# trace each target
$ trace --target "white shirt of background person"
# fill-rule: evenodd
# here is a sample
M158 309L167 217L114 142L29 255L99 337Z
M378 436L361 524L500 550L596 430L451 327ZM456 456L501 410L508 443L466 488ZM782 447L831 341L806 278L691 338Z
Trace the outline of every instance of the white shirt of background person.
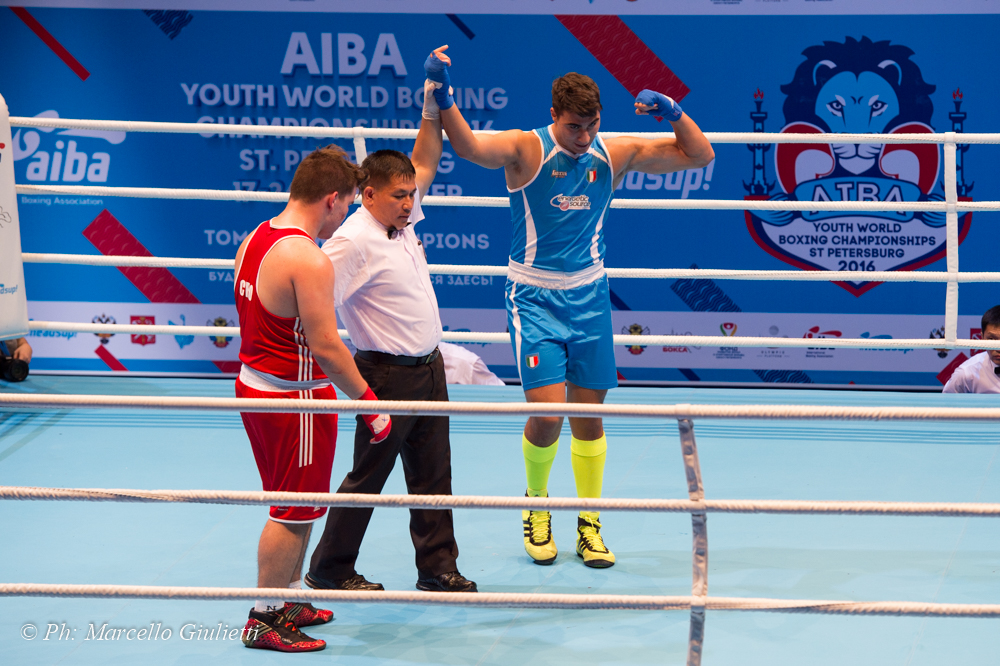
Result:
M970 359L961 364L956 370L943 388L943 393L1000 393L1000 378L995 371L1000 365L1000 350L990 350L975 355ZM987 325L982 334L983 340L1000 340L1000 327Z
M424 219L418 190L406 227L388 238L389 227L382 224L363 206L348 218L331 238L324 243L322 249L330 257L335 269L335 305L353 343L358 349L407 356L423 356L432 352L441 340L442 334L438 305L432 284L423 247L414 231L415 225Z
M997 365L990 357L990 352L982 352L972 357L957 368L942 390L943 393L1000 393L1000 378L994 371Z
M479 355L463 346L444 342L440 342L439 348L444 361L447 384L489 385L504 386L505 384L498 376L491 371Z

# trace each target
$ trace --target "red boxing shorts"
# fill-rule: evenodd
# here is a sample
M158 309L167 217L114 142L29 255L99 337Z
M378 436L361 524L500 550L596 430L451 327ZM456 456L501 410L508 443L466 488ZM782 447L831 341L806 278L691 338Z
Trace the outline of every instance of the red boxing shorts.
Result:
M245 429L252 446L264 491L305 492L329 492L337 436L337 414L273 413L241 413ZM332 386L302 391L265 392L247 386L237 378L235 395L240 398L291 399L336 399L336 391ZM315 522L327 512L327 507L293 506L271 506L270 518L279 522L296 523Z

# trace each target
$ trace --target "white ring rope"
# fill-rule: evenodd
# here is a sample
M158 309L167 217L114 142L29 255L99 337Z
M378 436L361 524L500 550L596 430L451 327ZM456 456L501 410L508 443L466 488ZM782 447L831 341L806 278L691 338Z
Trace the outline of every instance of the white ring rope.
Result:
M95 266L126 267L151 267L225 269L234 270L235 266L235 259L180 258L141 256L61 254L53 253L34 253L22 252L22 263L60 264Z
M658 199L616 199L611 200L610 208L634 210L740 210L815 211L880 211L887 212L906 211L947 213L949 209L945 202L931 201L914 202L794 201L762 200ZM117 197L284 203L288 201L288 192L171 188L43 185L16 184L16 193L29 195L48 194ZM503 208L509 207L509 199L505 197L467 196L426 196L421 199L421 205L461 207L465 206ZM1000 211L1000 201L965 202L955 204L957 212Z
M425 506L459 508L532 508L689 512L692 517L692 597L479 593L354 592L245 588L179 588L151 586L0 584L0 596L62 596L139 598L258 599L261 595L298 601L324 600L507 607L690 610L688 666L700 666L706 609L820 613L1000 617L1000 605L713 598L707 596L708 554L706 519L708 512L980 516L1000 516L999 504L761 500L705 500L691 418L731 418L1000 421L1000 409L800 406L516 404L379 401L378 412L393 414L478 414L678 418L689 500L598 499L306 494L227 491L160 491L0 487L0 499L266 504L277 503L318 506ZM644 345L811 347L817 346L862 349L965 348L1000 349L1000 342L957 340L958 282L996 281L998 274L958 274L958 212L1000 210L1000 202L958 202L956 191L956 144L1000 143L1000 134L946 134L893 135L706 133L713 143L944 144L945 202L838 202L615 199L614 208L645 210L928 211L946 213L948 272L907 279L892 271L882 281L948 282L945 315L946 341L934 340L741 338L708 336L614 336L615 344ZM134 408L354 414L369 412L370 401L261 400L146 396L0 395L0 404L23 408ZM352 138L359 161L366 153L365 138L415 138L417 130L301 128L205 123L159 123L27 118L10 118L13 126L141 131L262 136ZM287 193L228 190L115 187L15 185L19 194L47 193L150 198L285 202ZM32 330L213 335L238 336L238 327L138 326L30 322ZM789 271L715 271L711 278L878 281L875 272L824 272L819 275ZM162 258L86 258L35 254L39 262L89 263L93 265L178 266ZM427 205L509 207L504 197L429 197L422 201ZM706 278L711 271L620 269L615 277ZM446 341L506 342L504 333L445 333ZM453 274L504 275L504 267L444 267ZM184 260L185 267L232 268L231 262L219 260Z
M490 509L647 512L652 513L692 513L868 515L889 516L1000 517L1000 503L897 502L875 501L680 499L580 498L427 495L389 495L212 490L158 490L0 486L0 500L119 502L130 503L187 503L253 506L285 506L413 508L434 509Z
M736 347L837 348L875 350L952 349L1000 349L1000 341L961 339L950 341L926 338L914 339L818 338L786 338L739 336L639 335L615 334L612 339L615 345L723 347ZM29 320L29 330L36 331L127 334L220 336L237 337L241 334L238 326L192 326L75 323ZM509 333L501 332L463 332L445 331L442 338L444 342L465 343L510 343ZM350 339L346 329L338 329L341 338Z
M723 133L706 135L715 143L866 143L944 143L946 202L839 202L616 199L610 206L631 210L677 209L822 211L933 211L946 213L948 270L944 273L913 273L904 277L900 272L828 271L715 271L711 278L822 281L846 280L851 281L946 282L945 340L909 339L823 339L823 347L866 349L994 349L993 344L957 339L958 289L959 282L994 282L998 276L992 273L961 275L958 270L958 212L1000 210L1000 202L959 202L955 190L955 146L959 143L1000 143L999 134L959 134L948 132L941 134L892 135ZM100 121L20 117L11 119L14 126L113 129L128 131L205 133L206 126L216 128L207 135L227 131L242 135L251 127L261 136L305 136L353 138L359 154L365 152L364 138L414 138L417 131L368 128L284 128L265 126ZM16 185L18 193L53 193L113 196L287 202L287 193L226 190L30 185ZM86 327L96 325L32 321L32 329L65 332L177 334L236 337L237 327L151 327L138 331L110 324L100 329ZM616 345L721 346L715 336L614 336ZM727 339L724 346L763 347L810 347L819 345L807 339L744 337ZM507 197L433 197L424 198L427 205L509 207ZM609 276L663 278L684 276L706 279L710 274L667 269L611 269ZM505 343L508 337L501 333L448 333L442 338L448 342ZM503 267L490 267L487 274L478 267L445 267L450 274L502 275ZM190 260L189 267L217 267L211 260ZM635 136L671 136L667 133L640 134ZM623 134L606 133L609 138ZM164 265L139 263L128 265Z
M133 132L215 134L234 134L255 136L298 137L352 139L358 137L376 139L415 139L419 130L383 128L278 127L267 125L257 125L129 121L20 117L11 116L10 123L13 127L84 129ZM1000 134L984 133L961 133L950 139L947 133L893 134L812 134L729 132L704 132L711 143L753 144L758 143L857 144L903 144L926 143L943 144L950 140L960 144L1000 144ZM624 132L600 132L603 138L626 136L649 138L673 138L674 133ZM474 130L478 134L496 134L500 130Z
M379 400L377 404L377 413L398 415L557 416L616 418L702 419L809 420L900 421L1000 422L1000 407L937 407L798 405L702 405L686 404L664 405L559 403L501 403ZM373 402L358 400L265 399L177 396L16 394L15 394L0 392L0 404L13 408L57 409L78 408L111 409L144 409L276 413L369 414L373 408Z
M714 279L737 280L816 281L930 282L947 282L955 278L958 282L974 283L1000 282L1000 272L967 272L956 275L943 271L791 271L704 269L672 269L606 268L608 278L655 279ZM90 255L23 252L21 257L24 263L58 264L115 267L159 267L178 268L235 269L234 259L220 259L103 255ZM455 275L472 275L506 277L509 269L504 266L428 264L430 274Z
M56 584L9 584L0 584L0 596L214 600L254 600L263 596L298 602L383 603L469 607L634 610L688 610L696 598L684 596L561 594L511 593L482 592L474 593L321 590L278 588L242 588ZM816 614L966 617L1000 617L1000 604L956 604L892 601L857 602L834 600L787 600L762 598L704 597L704 608L708 610L762 611Z

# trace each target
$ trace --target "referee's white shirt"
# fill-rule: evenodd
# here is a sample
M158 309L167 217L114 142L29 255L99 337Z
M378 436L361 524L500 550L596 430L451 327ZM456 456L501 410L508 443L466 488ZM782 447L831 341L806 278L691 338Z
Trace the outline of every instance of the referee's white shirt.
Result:
M990 359L988 352L981 352L963 363L957 368L944 387L943 393L1000 393L1000 376L995 375L994 368L996 367Z
M443 337L437 300L431 282L424 250L414 231L414 226L424 218L418 192L415 199L409 225L389 240L387 227L381 224L361 205L321 247L332 261L335 272L335 305L353 343L358 349L410 356L423 356L434 350Z

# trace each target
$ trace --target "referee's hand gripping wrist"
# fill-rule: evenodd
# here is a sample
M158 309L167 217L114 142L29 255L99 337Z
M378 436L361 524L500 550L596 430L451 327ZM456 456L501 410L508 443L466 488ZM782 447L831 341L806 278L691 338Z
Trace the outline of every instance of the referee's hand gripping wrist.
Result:
M660 120L664 118L671 122L679 120L683 114L683 111L678 103L671 98L663 94L650 90L646 89L641 91L635 100L636 115L651 115Z
M454 101L448 68L451 63L450 59L444 52L448 47L446 45L434 50L425 61L424 65L426 77L434 86L433 97L440 110L445 110L454 105Z
M385 440L390 434L392 425L390 416L386 414L361 414L362 418L371 432L373 436L369 443L373 444L377 444ZM378 401L377 397L369 386L359 400L363 400Z

